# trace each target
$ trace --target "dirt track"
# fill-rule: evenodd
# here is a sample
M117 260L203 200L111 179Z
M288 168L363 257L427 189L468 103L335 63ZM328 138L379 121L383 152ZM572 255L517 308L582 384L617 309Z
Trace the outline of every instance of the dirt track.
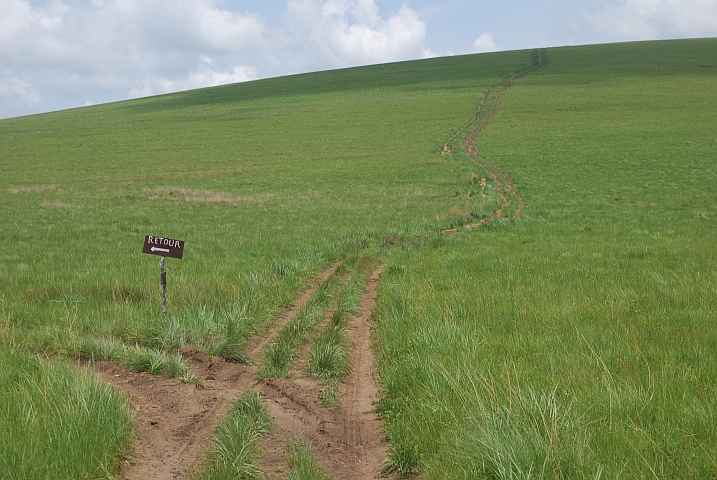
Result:
M272 478L280 478L281 470L286 467L285 448L289 438L298 437L312 444L313 452L333 477L343 479L370 479L376 477L386 456L387 448L381 433L381 421L375 410L374 402L378 400L378 390L371 370L373 359L369 344L370 336L370 317L374 305L381 270L379 266L370 276L362 302L360 315L354 318L348 328L352 346L352 373L339 388L338 406L326 408L320 400L322 385L301 371L296 371L294 377L286 379L267 379L257 386L268 402L270 411L275 420L274 434L265 440L262 447L265 453L262 459L262 469Z
M445 144L443 151L449 154L452 150L452 143L465 135L462 147L466 154L477 164L487 171L495 184L496 191L502 200L501 206L494 212L493 216L478 223L466 225L465 228L472 228L487 224L495 220L503 218L504 211L515 201L517 205L513 216L518 220L526 203L524 198L518 194L514 183L505 171L485 159L480 153L476 144L476 140L494 118L504 94L516 81L532 71L548 67L547 51L535 49L532 54L531 66L525 69L520 70L505 78L485 91L482 96L479 106L469 123L463 128L455 133Z
M329 473L335 478L354 479L371 479L377 475L386 456L386 444L381 435L381 422L374 410L378 392L372 373L372 354L369 346L371 313L373 308L381 269L377 268L369 278L361 305L361 313L353 318L349 326L352 349L351 357L353 369L351 375L339 388L338 405L327 409L320 400L323 386L300 369L295 370L292 378L256 380L257 367L224 362L221 358L208 359L206 355L188 350L182 352L194 370L207 381L205 387L182 383L177 380L116 368L112 362L97 362L93 368L103 379L128 395L137 412L136 429L137 439L133 461L123 472L126 480L153 479L184 479L189 470L197 464L217 424L227 411L232 399L251 389L261 392L274 419L273 433L260 444L263 454L260 465L269 478L283 478L279 475L286 469L286 448L289 438L299 438L311 444L314 453ZM279 317L267 336L255 338L249 347L249 356L258 364L264 350L276 335L310 299L320 283L334 273L338 264L324 271L296 301L292 307Z
M274 419L273 433L262 441L260 466L269 478L283 478L286 467L286 446L289 438L297 437L312 444L313 452L332 477L343 479L368 479L376 477L387 455L387 446L382 434L382 423L375 411L378 392L372 370L373 357L370 347L370 323L381 272L380 267L373 271L367 283L359 314L353 318L349 326L352 349L351 356L352 374L339 388L338 406L327 407L319 400L323 386L295 365L305 364L306 349L295 363L292 378L256 380L257 367L224 362L221 358L210 359L204 354L185 349L181 354L189 359L191 368L207 381L204 387L116 367L112 362L97 362L93 368L104 379L127 395L137 411L136 430L137 440L132 461L123 472L125 479L184 479L201 458L204 449L217 424L227 411L232 399L252 389L262 394ZM468 230L504 217L504 211L516 202L514 217L519 218L526 203L505 171L489 162L479 152L475 141L494 117L504 93L517 80L529 72L547 66L547 53L535 49L531 66L507 77L484 92L478 108L469 122L446 142L443 153L451 153L453 141L464 137L462 148L474 162L488 171L503 202L492 216L478 223L465 225ZM277 318L268 336L253 338L247 352L257 365L265 350L280 330L307 304L318 287L337 270L338 263L321 273L296 300L292 307ZM443 231L451 235L458 229Z

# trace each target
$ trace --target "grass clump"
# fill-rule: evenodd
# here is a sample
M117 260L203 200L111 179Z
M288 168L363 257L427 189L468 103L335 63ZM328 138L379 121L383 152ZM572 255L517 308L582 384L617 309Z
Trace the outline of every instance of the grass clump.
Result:
M338 310L345 313L352 314L358 314L360 311L360 303L365 291L366 277L358 273L354 273L349 279L343 287L338 304Z
M169 349L179 349L189 344L210 356L220 356L228 361L238 363L251 363L245 352L245 346L248 339L255 330L257 321L248 311L247 307L239 308L235 306L218 310L205 306L190 309L181 317L167 317L161 318L152 323L147 332L143 337L142 344L164 350Z
M125 346L121 356L117 359L120 364L127 366L138 372L146 372L153 375L164 375L184 381L197 384L200 380L196 373L191 370L180 354L171 354L157 350L136 345L129 347Z
M192 383L196 383L200 380L196 373L192 371L180 354L136 344L129 345L114 337L109 337L86 335L78 335L74 332L68 332L56 328L48 327L35 332L30 339L24 339L29 348L48 355L57 355L69 357L81 357L93 360L102 360L113 361L120 365L126 366L138 372L145 372L155 375L164 375Z
M0 459L0 475L4 478L61 478L90 479L110 477L118 471L131 444L133 415L127 400L108 386L99 382L94 376L64 363L43 360L19 351L0 347Z
M290 480L331 480L331 478L319 464L313 455L311 451L310 445L298 439L291 439L288 448L289 453L287 478Z
M329 383L336 383L342 381L351 371L349 354L350 348L350 341L346 334L346 329L349 315L341 310L337 310L331 317L329 324L315 339L308 357L308 369L310 374Z
M197 470L190 475L191 480L229 480L262 478L262 473L254 461L254 457L258 454L257 442L259 438L268 433L271 427L271 417L258 392L251 391L233 401L231 409L218 426L210 444L209 450L205 459Z

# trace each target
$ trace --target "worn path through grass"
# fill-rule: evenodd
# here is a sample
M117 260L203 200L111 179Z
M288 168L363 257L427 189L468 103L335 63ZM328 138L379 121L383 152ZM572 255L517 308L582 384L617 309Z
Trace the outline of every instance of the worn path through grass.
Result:
M363 274L365 284L377 265L386 262L375 307L374 343L390 469L429 478L555 478L715 476L714 388L715 230L714 158L717 154L714 39L550 49L548 69L539 53L517 52L437 59L264 81L0 122L0 224L0 342L4 351L56 358L93 358L110 379L157 387L146 403L174 409L171 384L197 401L179 422L203 424L199 437L145 421L146 432L188 442L170 454L182 468L193 463L232 396L260 389L276 415L295 427L303 414L310 423L339 407L349 384L318 362L304 369L323 342L339 354L352 330L331 313L336 297L312 303L311 320L290 344L287 367L256 378L258 367L227 363L258 361L297 315L280 316L304 300L307 279L363 250L374 252L376 265ZM191 241L184 260L170 265L170 315L159 317L155 264L137 252L143 234L158 232ZM0 381L23 385L36 377L35 366L13 364ZM192 384L101 366L105 358L143 372L168 373ZM335 274L327 295L342 295L350 283L344 272ZM3 438L3 445L31 453L50 450L22 445L15 436ZM331 472L331 453L311 448L317 464ZM93 472L116 468L119 456ZM469 119L452 138L457 119ZM218 450L229 444L208 440Z
M298 439L311 444L320 464L335 478L370 479L385 467L389 451L382 434L383 424L376 412L378 396L371 345L371 319L383 265L367 272L365 292L355 315L349 320L350 360L351 370L345 381L325 386L302 369L285 378L290 364L306 365L309 348L304 348L300 359L286 352L285 364L275 365L265 363L278 355L272 351L299 346L282 346L282 335L311 310L319 293L327 289L341 263L337 263L322 272L294 302L292 307L276 318L269 331L250 340L243 358L252 359L255 365L233 364L195 352L187 351L190 366L199 375L202 386L180 384L173 380L112 368L111 364L101 363L99 369L105 379L129 395L138 412L138 439L135 462L125 473L125 478L182 478L196 466L213 430L233 399L251 389L261 392L274 421L274 432L261 442L264 453L259 463L266 474L279 476L287 467L287 444ZM468 156L479 157L475 145L476 138L494 116L504 91L531 69L526 69L508 77L486 92L471 123L452 138L467 135L465 150ZM340 296L335 289L322 295L320 314L328 320L338 304ZM505 206L501 205L490 219L499 219ZM327 308L333 295L334 309ZM485 103L492 105L486 112L482 111ZM304 341L305 333L292 342ZM315 319L305 328L314 329ZM534 61L532 69L539 67Z

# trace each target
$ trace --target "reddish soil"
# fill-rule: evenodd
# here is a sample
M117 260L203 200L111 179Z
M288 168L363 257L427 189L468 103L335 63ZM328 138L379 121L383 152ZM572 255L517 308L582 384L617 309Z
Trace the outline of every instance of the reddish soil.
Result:
M226 413L232 399L253 388L262 394L274 419L273 433L262 441L263 456L259 461L268 478L280 478L286 469L286 447L290 438L298 438L312 445L312 450L319 461L335 479L367 479L376 477L386 456L387 448L381 433L381 420L374 411L378 393L371 368L373 359L369 345L371 316L381 269L379 267L370 277L359 315L352 319L349 330L353 346L352 352L353 372L343 385L338 386L339 397L336 405L329 408L323 405L320 398L323 386L300 370L292 378L256 380L257 367L224 362L221 358L210 359L204 354L187 350L182 352L194 370L205 380L204 386L183 383L177 380L117 368L112 362L98 362L93 365L96 373L129 397L136 411L136 442L132 459L123 472L124 479L185 479L190 470L197 465L218 422ZM334 265L322 273L296 301L293 306L278 318L267 335L250 341L249 354L257 363L267 345L309 300L320 283L333 274L338 265Z
M247 366L225 362L218 357L210 361L204 354L185 352L185 358L189 353L191 367L206 380L206 387L201 387L172 379L141 373L135 373L124 368L118 368L111 362L97 362L94 369L102 378L128 396L136 412L136 442L132 460L123 473L126 480L165 479L186 479L186 472L195 466L217 424L227 411L231 400L251 387L253 380L247 371Z

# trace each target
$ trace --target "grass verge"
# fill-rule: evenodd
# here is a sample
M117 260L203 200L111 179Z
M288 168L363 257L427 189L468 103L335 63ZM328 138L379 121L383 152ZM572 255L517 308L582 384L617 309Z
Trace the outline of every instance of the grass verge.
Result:
M89 479L110 478L117 473L131 444L133 414L125 398L84 371L64 363L43 360L14 349L0 348L0 461L0 477L12 479L56 478Z

